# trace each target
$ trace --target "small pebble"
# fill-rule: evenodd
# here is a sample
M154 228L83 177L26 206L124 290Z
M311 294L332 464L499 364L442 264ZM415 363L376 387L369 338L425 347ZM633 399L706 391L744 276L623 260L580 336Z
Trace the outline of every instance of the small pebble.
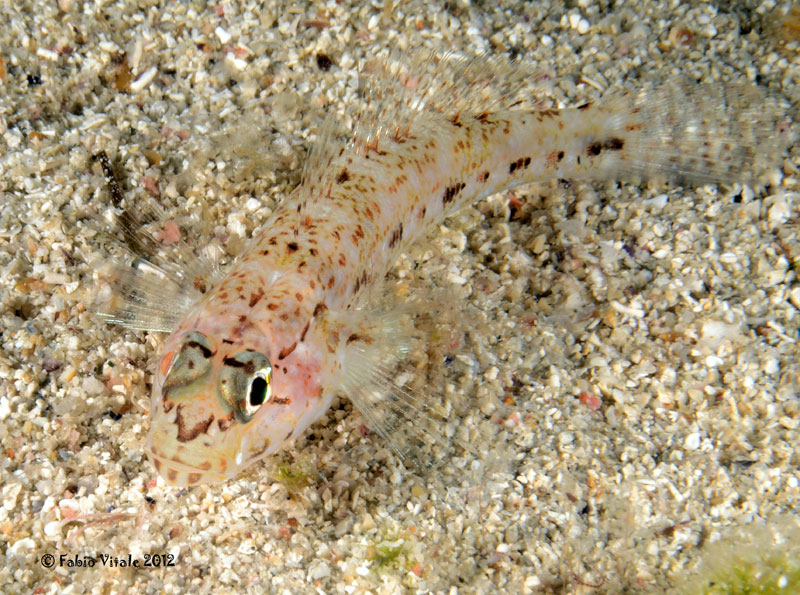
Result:
M685 439L684 443L684 447L688 450L694 450L698 449L701 443L701 437L700 433L695 432L688 435Z

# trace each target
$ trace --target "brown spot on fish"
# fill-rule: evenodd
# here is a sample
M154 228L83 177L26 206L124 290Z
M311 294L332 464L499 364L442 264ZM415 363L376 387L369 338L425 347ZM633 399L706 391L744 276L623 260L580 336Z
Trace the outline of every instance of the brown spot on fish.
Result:
M360 341L369 345L373 343L373 338L369 336L364 336L354 333L346 339L346 344L350 344L351 342Z
M325 303L319 302L315 307L313 314L314 317L317 317L328 309Z
M304 341L306 334L309 328L310 322L307 322L304 327L301 333L301 335L299 341L302 342Z
M363 230L360 225L357 225L357 226L352 236L352 241L354 245L358 245L359 241L364 238L364 235Z
M545 160L545 165L552 167L556 167L559 162L563 159L565 155L564 151L555 151L548 154Z
M490 176L490 172L488 171L484 171L483 173L479 174L478 179L478 183L483 183L487 182Z
M401 221L393 231L390 238L389 243L389 247L392 248L400 241L402 240L403 236L403 225Z
M251 294L249 301L249 307L253 307L264 297L264 293L263 288L259 287L257 292Z
M596 141L588 146L586 151L589 156L596 156L600 154L602 150L602 144Z
M287 251L290 253L295 253L298 249L298 244L295 242L289 242L286 247L287 247Z
M274 396L271 400L272 403L280 405L287 405L291 403L291 399L284 397L282 397Z
M342 184L346 182L350 179L350 177L349 173L346 168L343 168L339 174L336 179L337 184Z
M203 345L196 341L191 341L186 344L186 348L192 348L200 350L204 358L208 359L213 356L215 352L213 352L209 349Z
M177 478L177 471L173 469L170 468L167 472L167 480L173 483L176 482Z
M445 189L442 200L443 204L446 205L453 201L458 194L465 188L465 182L461 182L453 185Z
M218 419L217 424L220 431L226 431L234 422L234 415L232 411L227 417Z
M178 426L178 434L177 439L181 442L187 442L206 432L211 424L214 420L214 415L210 414L204 419L199 419L193 423L187 419L183 409L184 405L178 405L177 412L176 422Z
M297 341L291 345L291 346L283 348L280 352L278 358L278 360L282 360L290 355L295 349L297 345Z
M250 458L253 459L257 458L261 455L268 450L271 445L271 440L264 438L264 445L256 451L251 452Z
M153 462L156 469L159 473L160 473L162 465L161 461L157 458L153 458Z
M592 102L587 102L577 107L578 110L583 111L588 109L592 106Z
M543 121L546 118L553 118L560 114L560 110L556 109L543 109L536 112L535 113L539 121Z
M622 150L625 144L623 139L616 137L604 141L603 146L604 148L615 151Z
M246 374L250 375L255 372L254 364L251 362L241 362L231 357L224 357L222 364L234 368L240 368L244 370Z
M531 157L522 157L515 161L511 163L509 167L509 173L514 173L518 169L522 169L526 168L530 165L531 161Z

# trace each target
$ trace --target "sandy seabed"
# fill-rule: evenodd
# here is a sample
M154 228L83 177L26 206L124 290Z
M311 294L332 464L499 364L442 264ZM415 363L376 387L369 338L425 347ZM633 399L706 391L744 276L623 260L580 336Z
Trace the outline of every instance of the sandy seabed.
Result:
M7 593L234 592L310 593L681 592L698 566L719 564L732 550L759 552L780 543L779 533L793 534L800 491L798 372L800 310L797 153L787 150L767 186L753 190L737 186L671 189L623 184L527 187L483 201L448 224L391 274L450 288L476 317L440 370L450 390L473 396L481 409L499 416L502 430L491 447L509 454L502 472L476 486L457 460L435 473L416 473L399 464L344 400L281 455L222 485L181 490L164 487L142 453L148 422L150 369L163 337L106 326L86 309L97 268L109 253L88 213L109 203L105 180L91 157L103 149L122 167L129 197L151 197L196 217L196 230L225 239L232 253L296 183L321 113L344 85L354 85L359 65L385 47L518 54L539 68L555 103L569 105L677 75L700 80L750 80L788 106L800 97L797 48L779 30L787 2L536 2L276 3L34 2L2 2L0 53L0 466L0 590Z

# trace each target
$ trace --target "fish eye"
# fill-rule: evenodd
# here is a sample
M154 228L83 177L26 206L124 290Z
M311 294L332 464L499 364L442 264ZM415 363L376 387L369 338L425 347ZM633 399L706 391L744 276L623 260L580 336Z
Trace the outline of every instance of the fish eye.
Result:
M249 392L249 396L245 405L245 412L249 415L254 415L258 408L269 399L271 391L270 383L271 375L271 370L259 370L250 382Z
M220 371L218 388L221 398L229 405L238 421L246 423L255 415L260 407L270 399L271 393L271 382L272 368L267 357L261 353L251 350L245 350L231 356L225 357Z
M188 388L206 376L211 370L211 359L214 353L208 340L203 334L196 332L191 332L185 339L179 351L174 351L164 355L159 365L159 369L164 378L162 390L173 399L182 397Z

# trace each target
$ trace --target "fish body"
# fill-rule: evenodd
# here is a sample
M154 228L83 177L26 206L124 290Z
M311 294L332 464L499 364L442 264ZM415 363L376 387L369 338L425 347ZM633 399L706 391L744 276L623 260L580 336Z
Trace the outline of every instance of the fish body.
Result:
M680 182L718 181L741 169L770 135L771 120L754 120L740 91L674 85L669 88L618 96L606 102L565 109L448 109L446 97L439 97L434 109L416 108L413 114L399 102L365 133L341 144L330 141L313 156L302 183L272 214L224 278L188 308L165 344L154 377L148 454L167 483L184 486L225 480L301 434L328 409L336 393L349 397L369 421L375 391L394 390L385 368L402 357L402 340L395 341L372 321L364 305L372 287L381 282L398 256L462 206L520 184L558 179L595 180L661 175ZM452 83L469 98L471 80ZM423 91L406 83L409 96ZM413 421L414 411L401 413Z

